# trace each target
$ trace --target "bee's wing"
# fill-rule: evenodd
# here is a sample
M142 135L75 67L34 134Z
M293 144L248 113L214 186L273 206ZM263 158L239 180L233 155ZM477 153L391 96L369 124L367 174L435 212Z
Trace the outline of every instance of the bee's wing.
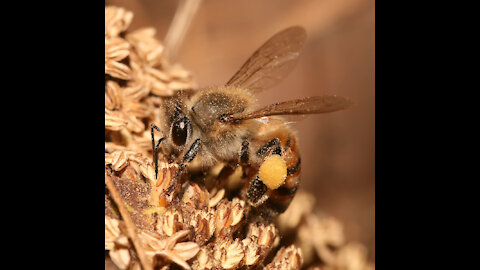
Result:
M227 85L234 85L241 86L256 92L272 87L287 75L292 69L296 63L301 50L306 39L306 33L303 27L293 26L282 31L276 34L267 41L258 49L252 55L237 72L227 83Z
M235 120L244 120L257 118L265 116L280 115L302 115L326 113L345 109L351 106L352 102L346 98L334 95L327 95L323 96L317 96L283 102L272 104L255 111L251 112L230 115L228 119Z

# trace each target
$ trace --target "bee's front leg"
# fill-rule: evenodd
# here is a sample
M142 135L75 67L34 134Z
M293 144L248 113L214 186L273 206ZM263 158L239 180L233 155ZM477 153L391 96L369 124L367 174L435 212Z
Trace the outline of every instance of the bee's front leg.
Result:
M166 138L164 137L160 138L156 145L155 142L154 133L154 129L155 129L159 132L161 132L159 128L159 127L152 123L151 126L152 147L153 155L153 159L155 166L155 179L159 178L158 177L158 151L160 143Z

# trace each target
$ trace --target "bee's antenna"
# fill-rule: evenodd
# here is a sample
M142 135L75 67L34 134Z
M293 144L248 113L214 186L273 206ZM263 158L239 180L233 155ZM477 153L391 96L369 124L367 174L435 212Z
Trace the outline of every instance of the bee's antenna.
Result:
M158 151L160 143L166 138L164 137L160 138L156 145L155 144L154 133L154 129L155 129L160 132L160 130L156 125L152 123L151 126L152 145L153 155L153 160L155 164L155 179L157 179L158 175Z

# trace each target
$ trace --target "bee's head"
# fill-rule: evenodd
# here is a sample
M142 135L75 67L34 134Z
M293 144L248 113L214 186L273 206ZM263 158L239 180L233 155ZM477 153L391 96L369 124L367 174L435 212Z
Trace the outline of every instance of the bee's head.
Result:
M186 97L182 96L182 93L178 93L174 96L163 100L161 105L163 117L160 118L159 125L162 135L167 139L159 145L164 154L173 160L177 158L187 146L193 136L193 127L185 102Z
M191 122L186 115L183 114L181 110L177 109L176 109L174 114L173 119L170 130L170 136L172 141L175 145L180 147L184 146L187 140L191 135L192 131Z

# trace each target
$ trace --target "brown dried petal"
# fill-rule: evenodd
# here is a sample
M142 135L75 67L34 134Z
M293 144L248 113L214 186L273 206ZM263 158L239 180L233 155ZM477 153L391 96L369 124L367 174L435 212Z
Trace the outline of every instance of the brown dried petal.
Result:
M249 266L252 265L256 264L260 257L259 251L260 252L258 245L256 243L257 238L253 236L248 238L247 238L242 241L242 245L244 246L244 255L245 253L244 260L243 258L245 264Z
M188 270L191 269L190 265L181 257L174 252L169 250L162 250L155 253L156 254L160 255L166 259L167 259L175 263L183 268Z
M110 130L117 131L123 129L125 126L126 128L127 123L123 118L109 114L105 114L105 128Z
M303 262L300 249L292 245L286 248L282 247L277 253L275 257L272 262L265 267L265 269L291 270L296 269L300 269Z
M126 248L115 248L109 252L110 257L115 264L119 269L127 269L131 259L130 257L129 250Z
M147 163L148 164L143 163L141 164L140 165L140 171L144 177L148 180L151 185L151 186L155 187L156 185L155 173L155 169L151 164Z
M133 84L133 85L126 87L123 92L123 96L127 99L138 101L147 96L148 96L149 92L149 90L141 85L139 84Z
M174 94L174 91L170 88L169 88L167 84L161 81L157 80L149 79L151 89L151 93L158 96L170 96Z
M245 202L237 198L234 198L232 202L233 205L229 219L230 222L229 222L228 226L234 226L238 224L243 218L243 216L245 208Z
M215 224L216 229L215 234L217 236L222 237L236 230L240 222L243 218L245 210L245 202L235 197L231 202L224 199L217 205L217 209L216 213Z
M242 260L244 256L243 245L238 239L232 242L230 241L226 241L220 245L219 249L220 251L220 266L226 269L230 269L236 267Z
M180 65L178 64L174 64L168 71L169 75L174 78L186 80L191 78L191 73L185 69Z
M109 153L106 152L105 155L105 165L111 164L113 160L113 156ZM106 145L106 149L107 151L107 147Z
M106 61L109 60L116 61L120 61L126 58L130 53L130 44L121 38L108 38L110 39L105 38L105 57Z
M209 248L207 247L202 247L198 253L196 257L196 259L193 264L193 269L203 270L206 269L212 269L214 266L214 262L212 259Z
M121 63L110 60L108 60L105 64L105 74L108 74L113 77L124 80L129 80L131 77L131 72L130 68L126 65Z
M214 196L209 199L209 203L208 205L209 207L213 207L217 205L224 196L225 192L225 189L222 189L217 192L216 192L215 196Z
M108 81L106 84L105 91L105 106L108 110L112 110L119 109L121 106L122 100L120 91L120 87L116 82L112 81Z
M186 261L191 258L197 253L199 249L198 245L192 242L177 244L178 241L188 235L189 231L185 230L176 233L170 237L165 238L155 233L143 231L139 234L139 238L141 239L144 244L145 250L146 255L153 259L153 256L158 255L179 265L185 269L190 269L190 267Z
M190 82L173 81L168 84L168 89L177 90L181 90L193 88L195 86Z
M183 219L181 214L174 210L170 209L163 214L158 218L156 229L157 232L163 235L172 236L176 233L181 229L181 225L180 223Z
M271 247L274 241L275 237L277 233L275 226L272 224L265 226L263 224L261 225L260 226L260 233L258 239L258 245L263 246Z
M127 35L127 39L135 48L136 53L138 53L140 62L142 62L150 66L155 67L161 63L164 50L164 46L157 40L155 38L156 30L153 28L144 28L133 32Z
M206 188L201 188L198 184L194 183L192 183L187 187L185 191L182 199L182 203L193 209L206 209L209 203L209 194Z
M138 118L143 118L148 117L150 113L150 109L146 105L133 100L127 100L129 99L125 100L123 104L124 110L125 113L129 114Z
M116 171L119 171L126 167L128 164L128 158L124 151L117 151L113 153L112 154L112 169Z
M201 245L205 244L212 236L215 230L215 212L213 208L208 209L210 210L195 210L194 214L189 215L189 221L185 222L189 225L195 230L195 235L194 240Z
M112 250L114 246L114 242L121 234L121 232L119 226L119 221L108 216L105 216L105 250Z
M133 13L126 10L122 8L111 6L107 6L109 7L105 7L105 36L109 36L112 37L117 36L128 28L133 18Z
M145 130L145 126L143 122L136 118L135 116L131 115L125 114L124 118L127 120L127 129L135 133L139 133L144 131Z
M174 249L175 253L179 256L185 261L189 260L192 258L199 252L200 248L198 244L194 242L182 242L184 243L179 243L175 245Z

